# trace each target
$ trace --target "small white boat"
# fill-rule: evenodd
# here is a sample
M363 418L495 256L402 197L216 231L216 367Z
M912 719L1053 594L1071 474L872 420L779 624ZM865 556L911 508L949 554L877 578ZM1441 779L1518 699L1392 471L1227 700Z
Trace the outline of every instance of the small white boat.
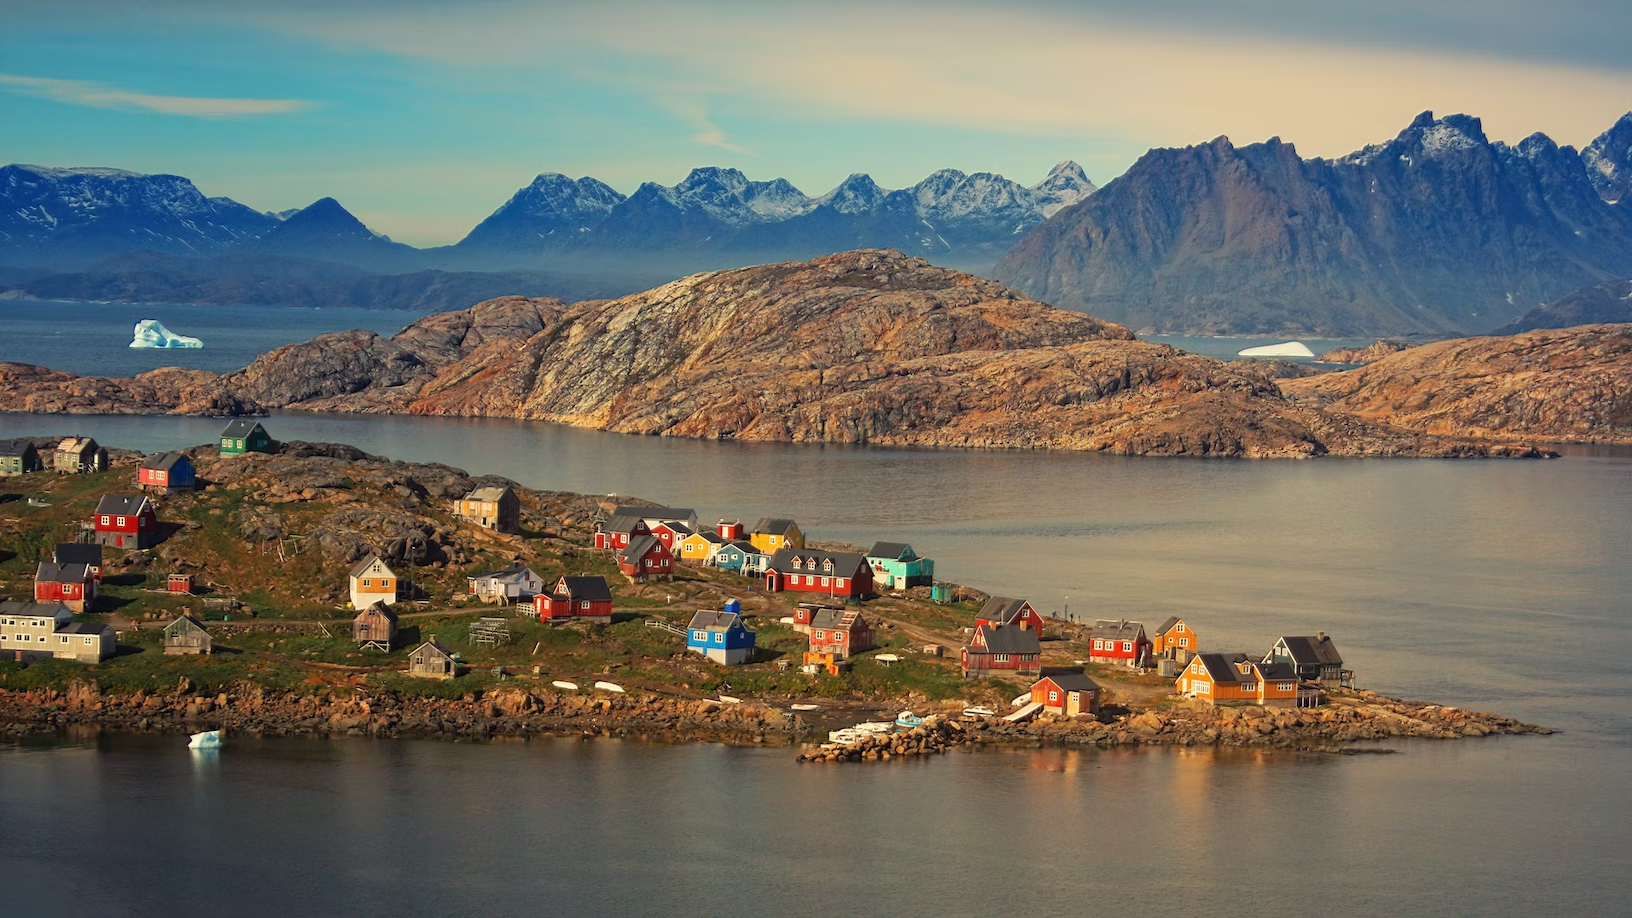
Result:
M624 693L625 690L619 685L614 683L603 681L598 681L594 683L594 688L605 691L617 693Z
M722 694L718 696L720 702L728 704L739 704L744 703L742 699L738 697L729 695Z
M881 663L888 665L896 663L900 661L900 657L892 653L876 654L874 659Z
M219 749L222 744L222 730L213 730L192 734L188 745L189 749Z
M864 734L883 734L892 732L895 725L893 721L879 721L877 722L865 722L855 725L852 729Z
M965 709L962 713L964 717L972 718L979 717L993 717L997 716L997 712L989 708L981 706L973 706Z
M1015 697L1010 703L1012 707L1017 708L1025 706L1031 702L1031 697L1029 692Z
M805 703L790 704L790 708L795 711L814 711L819 709L819 705Z
M861 740L866 734L863 733L853 728L846 728L829 732L829 742L847 745L855 743Z
M570 691L576 691L579 687L576 683L568 681L556 680L551 683L554 687Z

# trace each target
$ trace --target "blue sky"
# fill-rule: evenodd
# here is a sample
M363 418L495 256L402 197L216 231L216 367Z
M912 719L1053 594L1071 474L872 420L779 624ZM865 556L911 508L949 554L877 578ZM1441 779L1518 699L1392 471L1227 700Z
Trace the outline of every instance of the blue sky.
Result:
M278 211L332 194L377 230L419 246L453 242L540 171L596 176L627 193L646 179L672 184L698 165L735 165L753 178L785 177L810 194L824 193L851 172L866 171L887 188L912 184L937 167L999 172L1029 185L1060 159L1074 159L1103 184L1152 146L1195 144L1225 133L1240 144L1280 135L1308 155L1338 155L1391 136L1421 110L1478 114L1493 138L1515 141L1537 129L1579 147L1632 107L1632 3L1589 0L1543 4L1505 0L1371 0L1367 3L1169 0L1143 2L729 3L319 2L276 0L240 5L179 0L61 0L0 8L0 162L109 166L187 175L207 193Z

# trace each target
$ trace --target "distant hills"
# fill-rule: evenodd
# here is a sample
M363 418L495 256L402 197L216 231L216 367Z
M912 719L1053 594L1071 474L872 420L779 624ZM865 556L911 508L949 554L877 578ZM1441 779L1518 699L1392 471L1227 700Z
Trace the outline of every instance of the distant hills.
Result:
M1618 280L1596 285L1576 291L1549 304L1529 311L1492 331L1491 335L1508 335L1541 329L1555 329L1594 324L1617 323L1632 323L1632 280Z

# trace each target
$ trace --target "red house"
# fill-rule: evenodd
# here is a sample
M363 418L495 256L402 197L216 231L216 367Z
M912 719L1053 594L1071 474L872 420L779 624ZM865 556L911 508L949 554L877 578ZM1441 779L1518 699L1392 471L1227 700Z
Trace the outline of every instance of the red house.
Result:
M100 583L102 578L103 546L99 544L76 543L56 544L53 553L52 560L59 564L85 564L95 582Z
M1036 630L1023 623L1009 626L982 626L975 628L969 644L962 649L960 662L965 678L1010 674L1040 676L1040 639Z
M795 591L800 592L814 592L850 598L862 598L874 594L872 570L865 557L859 553L822 551L809 549L780 549L771 557L766 574L766 587L769 592Z
M195 485L195 471L187 456L178 452L170 452L145 458L138 467L138 484L145 489L152 488L162 493L193 489Z
M808 634L811 629L811 623L817 615L825 611L834 611L838 607L826 606L819 602L800 602L796 607L793 626L796 631Z
M1023 621L1039 635L1043 632L1043 618L1028 601L993 596L985 603L977 615L976 627L985 626L995 627L1019 624Z
M536 595L533 600L535 615L539 621L548 623L581 620L610 624L613 610L613 598L605 578L598 576L563 576L551 592Z
M1142 667L1148 665L1152 657L1152 645L1145 632L1142 623L1124 620L1099 620L1094 624L1090 645L1090 661L1098 663L1111 663L1134 667Z
M677 521L661 521L650 526L650 533L657 538L673 553L678 547L680 542L693 534L693 530L684 523Z
M619 571L636 583L657 579L672 580L674 563L673 556L666 546L654 536L648 534L634 537L616 556Z
M843 659L855 654L871 649L875 646L875 634L859 611L824 608L814 615L810 623L809 652L813 654L831 654L836 659Z
M84 613L88 604L94 600L96 592L96 581L86 564L61 564L54 562L40 562L37 568L34 589L35 602L59 602L76 612Z
M649 535L652 530L642 518L618 514L610 518L595 534L595 545L597 549L615 552L627 547L634 538Z
M126 549L146 549L158 543L158 524L152 503L144 496L126 496L109 494L102 497L97 506L93 522L96 540L99 544Z

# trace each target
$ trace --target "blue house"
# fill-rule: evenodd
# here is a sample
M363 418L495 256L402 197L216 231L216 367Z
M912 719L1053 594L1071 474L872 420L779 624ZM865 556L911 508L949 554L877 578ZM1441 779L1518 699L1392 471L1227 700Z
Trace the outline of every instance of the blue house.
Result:
M923 585L932 585L934 581L934 560L918 556L911 546L904 543L876 542L867 554L867 561L873 570L875 589L900 589Z
M731 600L726 603L725 612L700 611L695 614L688 627L687 644L689 650L700 653L717 663L734 665L746 662L752 654L755 644L755 635L742 624L739 602Z
M748 576L760 576L768 569L771 557L763 553L746 541L735 540L726 543L717 549L711 562L718 568L739 573Z

